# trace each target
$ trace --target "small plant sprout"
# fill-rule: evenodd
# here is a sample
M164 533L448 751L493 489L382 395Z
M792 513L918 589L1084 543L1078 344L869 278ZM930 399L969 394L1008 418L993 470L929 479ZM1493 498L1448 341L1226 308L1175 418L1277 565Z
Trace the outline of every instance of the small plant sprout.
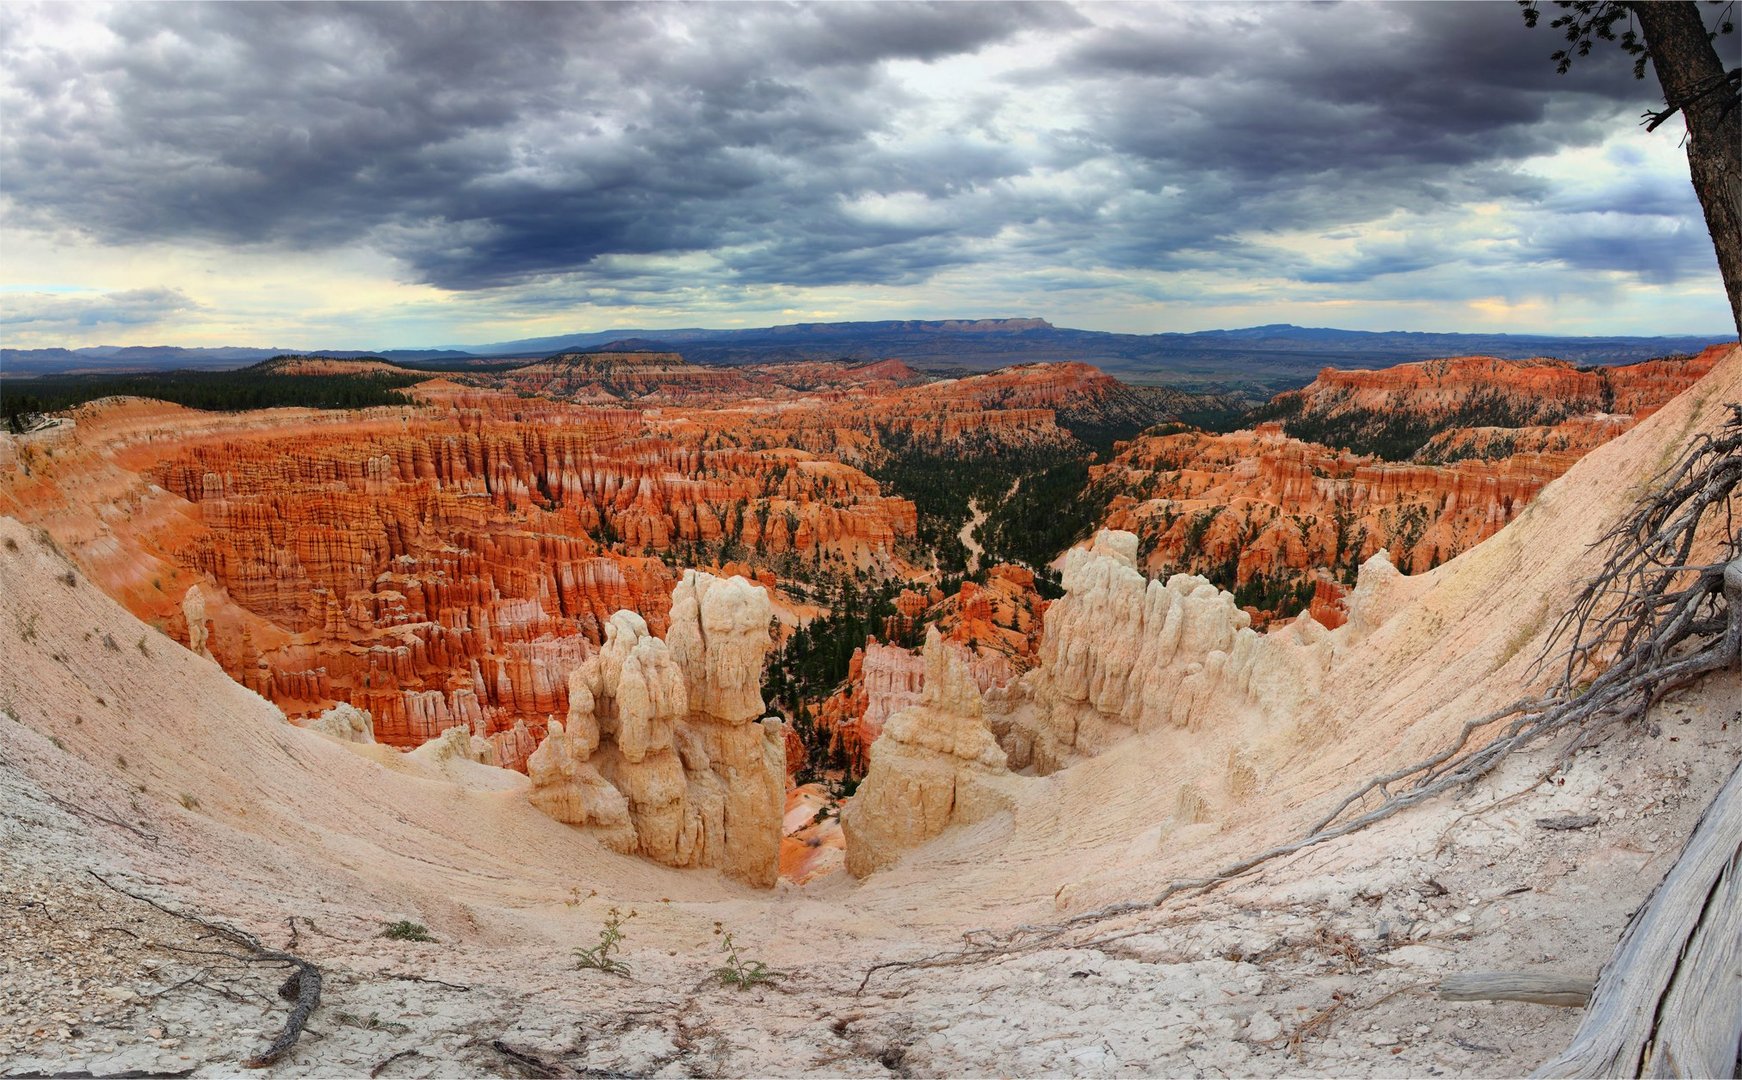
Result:
M722 938L721 948L726 955L726 960L722 965L714 969L713 974L719 979L722 986L734 986L743 989L785 978L787 974L769 968L760 960L745 960L736 948L732 933L724 931L721 923L715 922L714 933Z
M620 943L624 936L622 929L624 923L637 916L637 912L632 909L624 916L617 907L611 907L600 933L598 945L591 948L577 948L573 950L577 958L578 967L582 969L594 969L621 976L628 976L629 970L627 965L612 956L620 950Z
M381 936L392 940L422 942L432 942L436 940L429 933L425 926L408 920L400 920L386 925Z

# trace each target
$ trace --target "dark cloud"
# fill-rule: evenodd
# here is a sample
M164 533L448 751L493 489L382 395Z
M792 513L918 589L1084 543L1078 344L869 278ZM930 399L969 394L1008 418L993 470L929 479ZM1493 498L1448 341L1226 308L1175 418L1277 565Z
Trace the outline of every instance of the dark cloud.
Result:
M1343 230L1399 213L1428 215L1468 203L1500 201L1579 221L1598 207L1550 200L1544 184L1518 171L1521 158L1598 140L1656 95L1613 50L1599 50L1561 79L1546 55L1560 43L1550 30L1526 31L1512 4L1193 5L1105 10L1132 25L1097 29L1073 9L1045 4L813 4L809 5L126 4L107 12L108 41L84 46L24 33L24 21L55 15L0 9L0 142L13 221L86 232L103 242L189 241L306 251L362 243L400 258L413 278L454 290L528 290L627 303L700 286L919 284L945 269L1000 259L1018 268L1231 270L1330 285L1416 272L1454 256L1423 241L1321 264L1265 246L1265 232ZM1706 271L1686 228L1525 243L1525 257L1632 271L1650 281ZM955 120L926 113L903 65L947 66L1027 35L1074 41L1058 61L995 84L963 84ZM1060 90L1078 122L1060 131L1038 116L1032 139L1012 140L1001 99L1040 87ZM1692 195L1658 187L1633 199L1641 213L1686 219ZM625 260L685 256L683 271L624 270Z
M1556 263L1579 272L1608 271L1628 274L1646 283L1663 285L1702 275L1717 281L1717 258L1703 222L1682 217L1652 217L1622 213L1600 213L1556 218L1554 228L1533 233L1520 247L1519 256L1527 261Z

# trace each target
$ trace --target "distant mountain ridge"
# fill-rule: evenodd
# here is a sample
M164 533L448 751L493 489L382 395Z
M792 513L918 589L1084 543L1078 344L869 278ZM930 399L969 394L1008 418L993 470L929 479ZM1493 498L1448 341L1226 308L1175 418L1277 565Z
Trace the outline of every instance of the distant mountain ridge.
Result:
M1127 382L1161 384L1194 391L1241 394L1254 402L1309 383L1323 367L1368 368L1472 354L1522 360L1546 355L1578 364L1630 363L1667 355L1692 353L1734 338L1726 334L1649 337L1492 334L1341 330L1280 324L1186 333L1130 334L1060 328L1039 317L790 324L751 329L622 329L512 340L460 349L394 350L284 350L242 348L100 347L81 349L0 350L0 371L17 375L72 371L109 371L187 367L215 369L240 366L286 352L338 358L372 354L396 362L458 361L515 356L538 358L565 352L671 352L692 364L728 366L814 360L898 360L934 374L968 373L1030 362L1085 361Z
M140 346L94 346L68 350L63 348L25 349L0 348L0 374L112 373L180 369L205 370L231 370L285 355L339 359L374 357L396 362L466 358L473 354L447 349L400 350L342 349L311 351L291 348Z

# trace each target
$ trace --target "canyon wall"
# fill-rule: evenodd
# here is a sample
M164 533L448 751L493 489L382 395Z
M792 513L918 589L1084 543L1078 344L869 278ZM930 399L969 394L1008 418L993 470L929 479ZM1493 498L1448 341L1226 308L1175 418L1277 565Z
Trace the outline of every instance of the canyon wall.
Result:
M410 388L416 405L345 413L284 409L227 416L123 399L83 406L65 427L31 440L25 461L14 454L0 497L6 511L49 528L112 595L299 719L312 720L340 703L368 712L380 742L408 749L458 726L492 742L501 764L519 769L552 720L568 714L568 673L599 648L613 612L636 610L656 635L665 633L675 566L731 566L777 589L784 576L914 575L897 549L917 532L914 503L885 494L858 466L885 459L892 439L941 451L1066 444L1056 412L1120 400L1121 385L1088 367L1036 367L933 383L896 361L699 368L665 354L572 354L502 373L457 372ZM988 664L1002 650L1019 671L1036 618L1010 607L993 584L991 605L970 603L963 622L975 626ZM262 378L334 373L358 362L285 360Z
M420 385L429 408L309 417L287 429L282 414L252 414L227 430L208 428L188 409L123 404L88 407L63 439L74 453L45 458L42 472L8 483L8 508L51 524L93 572L136 610L296 717L313 719L340 702L370 713L377 740L408 749L459 725L494 742L502 765L521 768L549 719L567 714L568 673L597 648L612 612L633 609L663 634L674 579L667 563L737 553L763 564L895 567L893 543L914 530L913 504L885 495L859 470L791 448L740 449L692 427L669 433L633 411L574 407L440 382ZM67 492L94 488L126 485L110 512L66 516ZM773 573L743 567L773 585Z

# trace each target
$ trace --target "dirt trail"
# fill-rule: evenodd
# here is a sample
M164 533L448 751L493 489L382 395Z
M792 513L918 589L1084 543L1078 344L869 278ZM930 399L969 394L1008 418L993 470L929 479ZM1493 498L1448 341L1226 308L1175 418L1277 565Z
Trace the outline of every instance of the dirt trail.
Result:
M973 533L986 521L990 510L980 508L976 498L970 498L968 505L972 516L959 532L958 537L969 553L967 564L967 572L972 574L978 571L985 552ZM998 505L1001 505L1015 495L1021 483L1019 476L999 500Z
M986 520L987 512L980 508L976 499L971 498L968 505L972 516L963 526L958 535L961 542L968 551L967 569L970 574L978 571L981 559L984 554L984 549L978 542L974 535L975 530Z

